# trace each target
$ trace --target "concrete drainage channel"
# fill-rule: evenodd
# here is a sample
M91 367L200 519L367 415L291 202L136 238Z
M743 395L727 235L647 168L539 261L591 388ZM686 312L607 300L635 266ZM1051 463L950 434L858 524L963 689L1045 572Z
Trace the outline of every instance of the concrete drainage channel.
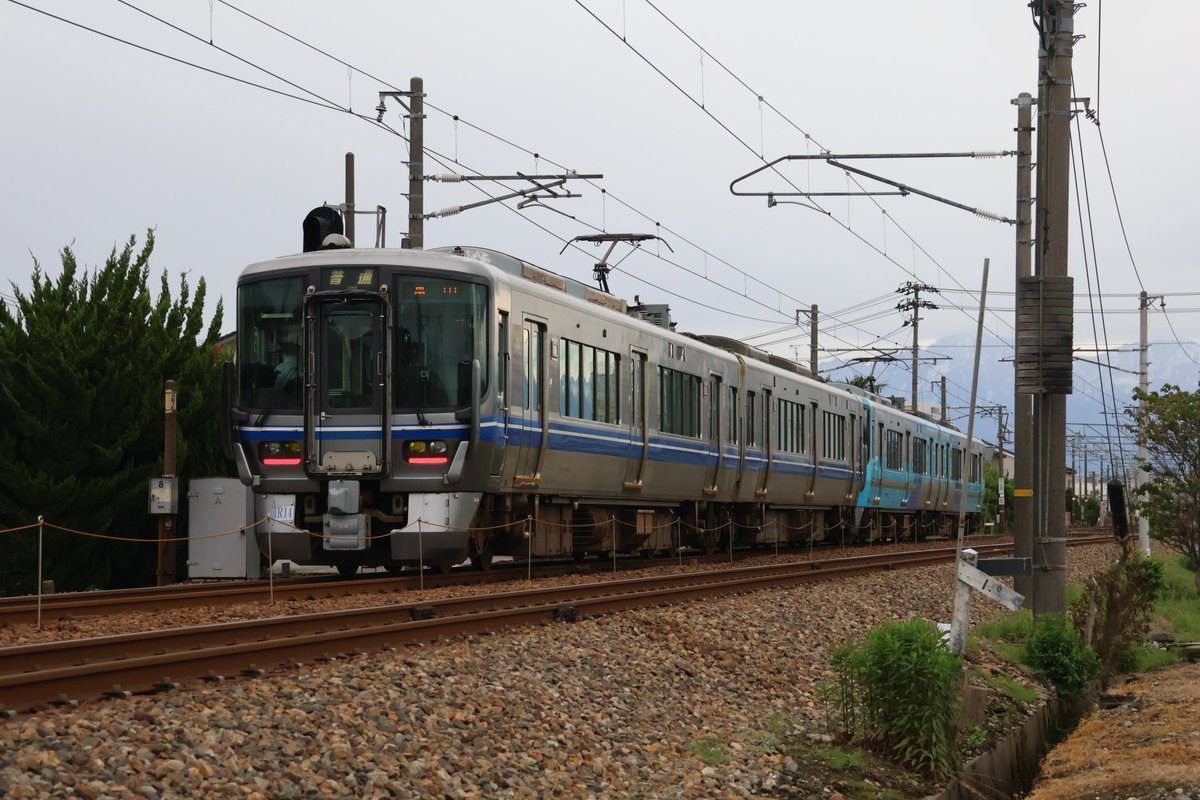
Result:
M980 797L1012 797L1029 791L1040 772L1042 756L1067 733L1087 710L1084 703L1068 703L1052 697L1041 705L1036 712L1008 735L999 745L969 762L949 784L936 796L934 800L974 800Z

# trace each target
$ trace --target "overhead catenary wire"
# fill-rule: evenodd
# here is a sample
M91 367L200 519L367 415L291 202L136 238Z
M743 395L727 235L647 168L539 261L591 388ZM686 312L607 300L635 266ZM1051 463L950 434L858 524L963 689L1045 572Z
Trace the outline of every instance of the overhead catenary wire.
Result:
M704 254L706 258L711 256L724 265L742 275L745 279L750 280L766 288L779 292L777 288L771 286L755 276L714 255L706 249L696 244L686 237L668 227L663 226L652 217L637 209L630 204L605 189L605 197L611 197L617 202L649 221L654 221L656 227L660 227L674 237L686 242ZM221 0L222 4L289 38L355 71L379 81L385 85L395 88L394 84L373 75L340 58L320 49L272 24L241 9L226 0ZM426 107L453 118L456 125L460 123L535 157L542 159L560 168L565 168L553 160L549 159L537 152L521 146L509 140L470 122L427 101ZM636 276L630 276L642 283L670 295L712 310L738 317L752 319L749 317L694 301L690 298L667 290ZM695 270L690 269L679 263L656 254L652 254L671 265L684 270L696 277L732 292L737 293L735 289L719 282ZM773 309L765 303L754 301L765 308L781 313L778 309ZM800 300L780 292L794 302L804 304ZM740 295L753 300L743 291ZM536 225L543 230L547 230L544 226ZM847 344L851 343L838 339ZM596 226L589 226L596 230ZM604 229L603 224L599 229Z
M263 90L292 99L296 99L313 105L342 113L346 113L373 124L377 124L374 119L365 115L352 113L348 106L344 107L330 101L315 101L305 97L282 91L277 89L240 78L182 59L161 52L132 42L71 21L53 14L45 14L60 21L119 42L184 65L199 69L205 72L232 80L242 84ZM517 213L523 219L549 234L562 241L562 238L545 227L523 215L521 215L515 209L509 208L512 213ZM641 282L672 295L689 302L694 302L690 298L668 291L646 281L638 279ZM380 126L385 130L401 138L406 138L403 134L387 126ZM782 312L762 302L756 301L760 305L775 313L782 313ZM37 9L15 0L9 0L21 6L42 13L40 9ZM491 196L488 192L480 188L481 193ZM758 278L754 278L747 273L742 273L748 276L761 283ZM448 161L454 160L446 156L440 157ZM703 304L697 304L703 307L714 308L714 307ZM725 309L714 309L726 313L730 313ZM431 156L437 152L427 149ZM269 74L274 74L267 70L263 70ZM870 334L866 330L861 332ZM719 282L710 281L719 285ZM314 93L308 92L316 96L320 97ZM279 80L287 80L280 77ZM438 163L444 163L443 161L438 161ZM875 337L877 342L879 337ZM851 344L849 341L844 343ZM226 2L225 5L231 5ZM868 245L872 244L867 242Z
M1076 200L1076 207L1080 225L1080 234L1082 241L1081 251L1084 262L1084 269L1088 290L1088 300L1091 317L1093 340L1100 343L1097 333L1095 302L1092 293L1091 265L1096 267L1096 291L1100 292L1100 281L1098 265L1095 259L1095 251L1094 234L1091 239L1092 249L1092 259L1088 257L1088 239L1085 226L1084 211L1086 205L1089 222L1091 218L1090 200L1087 196L1086 182L1081 186L1077 163L1076 151L1082 148L1078 134L1074 140L1074 145L1071 149L1071 163ZM1101 366L1101 362L1097 359L1096 364L1100 384L1102 411L1109 440L1110 456L1112 449L1111 432L1107 414L1107 400L1104 393L1104 371ZM1107 328L1104 324L1102 299L1100 303L1102 329L1104 333L1103 345L1108 350ZM1109 387L1113 385L1111 371L1109 371ZM1116 406L1114 394L1113 401L1114 410ZM1111 369L1111 356L1109 364Z
M694 105L702 111L744 148L760 160L764 160L751 144L747 142L737 134L676 81L669 76L644 54L616 31L581 0L576 0L576 4L589 14L594 20L616 37L629 49ZM868 247L912 277L920 279L916 273L904 266L852 228L849 224L843 222L814 201L814 207L836 223ZM786 183L799 191L799 187L773 167L774 172ZM927 251L901 228L898 226L915 245L928 255ZM957 279L947 271L943 270L957 283ZM805 133L807 139L812 137ZM997 334L996 338L1003 339ZM1004 322L1011 327L1011 323Z
M828 149L771 103L767 102L762 94L753 88L672 19L649 0L643 1L693 45L720 67L758 101L764 104L791 127L805 137L806 145L811 142L827 152ZM701 109L749 151L755 153L754 148L742 139L692 96L625 38L620 36L625 45L676 89ZM849 210L844 224L814 200L812 206L837 223L861 242L914 279L919 279L916 273L898 262L887 253L853 229L849 222ZM961 283L922 245L901 225L887 211L872 195L869 199L883 215L885 228L889 217L899 231L937 267L939 271L947 275L962 288ZM580 0L575 2L611 33L616 34L614 30ZM847 182L852 182L861 190L865 190L858 178L846 172ZM799 187L780 173L777 168L772 170L797 191ZM1005 319L994 314L995 318L1015 332L1015 327ZM758 153L759 160L766 161L762 154ZM978 301L977 291L973 296Z

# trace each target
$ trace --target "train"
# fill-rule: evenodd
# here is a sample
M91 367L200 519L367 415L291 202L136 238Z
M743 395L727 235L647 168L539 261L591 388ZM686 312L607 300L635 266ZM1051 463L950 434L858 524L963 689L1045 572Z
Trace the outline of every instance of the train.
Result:
M794 363L727 337L678 332L665 306L631 305L612 294L494 250L459 246L424 250L353 247L333 223L322 223L332 232L306 241L304 252L249 265L238 278L236 355L224 368L222 446L255 498L257 544L271 559L332 566L347 577L362 567L444 569L467 560L484 570L498 554L520 558L613 556L868 539L917 539L956 532L963 508L968 534L980 527L986 447L946 424L856 387L823 381Z

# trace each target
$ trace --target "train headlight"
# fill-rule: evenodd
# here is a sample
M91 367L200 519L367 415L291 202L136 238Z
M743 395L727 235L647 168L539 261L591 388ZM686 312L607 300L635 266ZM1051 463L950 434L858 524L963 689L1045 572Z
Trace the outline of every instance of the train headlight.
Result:
M443 441L410 441L405 443L404 452L404 457L407 462L417 464L440 464L448 462L448 444Z
M296 441L287 441L283 442L262 442L259 447L259 454L263 464L271 466L293 466L301 463L300 442Z

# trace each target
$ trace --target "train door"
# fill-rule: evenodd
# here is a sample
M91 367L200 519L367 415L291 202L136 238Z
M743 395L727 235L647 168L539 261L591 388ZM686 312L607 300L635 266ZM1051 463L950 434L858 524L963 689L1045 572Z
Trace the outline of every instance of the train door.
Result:
M750 434L749 421L744 420L742 406L738 399L739 396L746 396L746 365L741 355L734 355L738 362L738 388L731 387L730 402L730 414L734 429L738 432L735 440L738 445L738 460L736 477L734 487L734 498L738 497L745 468L746 450Z
M519 453L515 480L519 483L540 482L542 459L548 440L545 368L546 326L541 322L525 319L522 324L522 347L520 355L523 369L521 392L520 421L513 426Z
M723 463L723 442L721 434L721 399L723 386L721 375L711 374L709 390L710 401L709 410L709 442L716 453L705 484L704 493L710 495L718 493L719 480Z
M772 392L764 387L763 391L762 414L762 422L759 441L761 445L762 454L765 464L761 475L761 479L756 491L756 497L761 498L767 496L769 480L771 475L773 451L771 443L772 432L771 415Z
M306 336L309 344L305 375L307 396L305 420L306 468L310 474L370 476L383 474L387 471L391 429L389 335L389 308L385 297L373 296L349 297L340 295L332 297L310 296L306 317Z
M873 455L874 473L874 485L872 491L872 503L878 505L882 494L882 485L884 461L885 435L885 425L882 421L876 425L876 444Z
M850 422L850 435L849 456L851 471L848 490L846 496L847 500L852 499L858 492L862 472L861 451L860 442L861 434L858 414L849 414Z
M624 487L632 489L641 487L648 454L648 441L646 433L647 406L646 401L645 378L646 353L631 349L630 358L631 371L630 376L630 439Z

